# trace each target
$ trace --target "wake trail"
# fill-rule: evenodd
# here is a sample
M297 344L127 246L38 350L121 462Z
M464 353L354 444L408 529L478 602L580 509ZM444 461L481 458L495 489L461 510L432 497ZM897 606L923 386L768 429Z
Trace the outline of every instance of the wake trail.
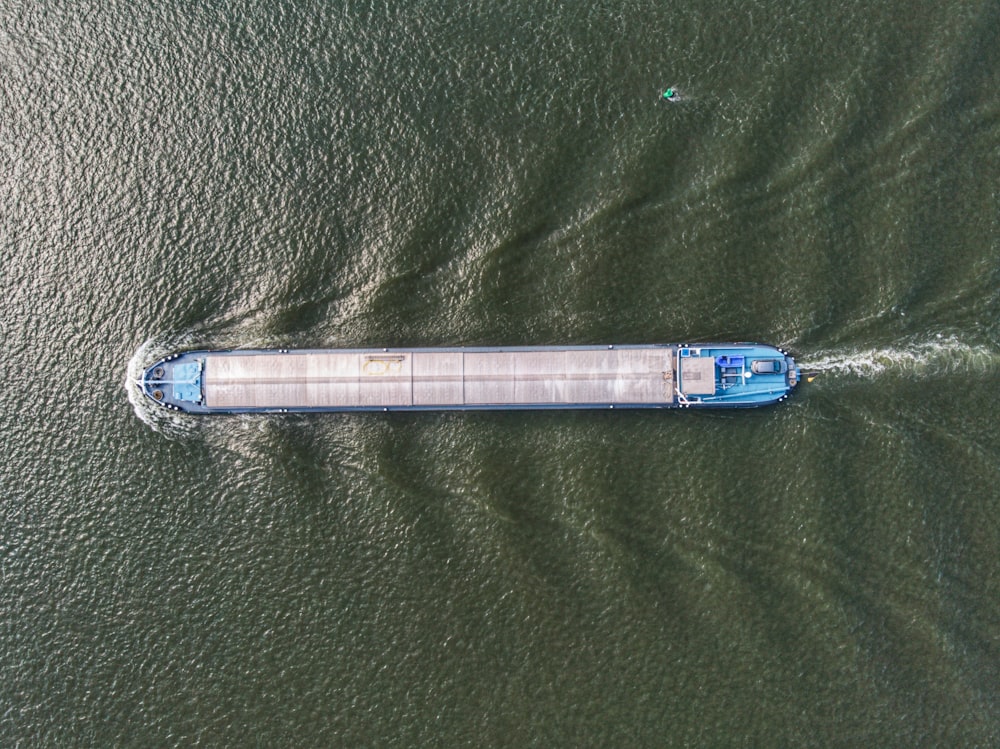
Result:
M1000 373L1000 352L985 345L970 345L954 337L943 337L928 341L917 341L886 347L820 351L802 358L799 364L802 369L853 377L866 378L885 376L898 376L916 379L954 374L972 374L983 375Z

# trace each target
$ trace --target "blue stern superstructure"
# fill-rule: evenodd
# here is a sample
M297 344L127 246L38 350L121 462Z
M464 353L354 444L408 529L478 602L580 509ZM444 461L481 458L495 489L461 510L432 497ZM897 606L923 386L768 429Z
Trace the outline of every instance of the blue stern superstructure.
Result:
M799 371L793 358L780 349L760 344L706 344L679 346L676 385L677 404L682 407L750 407L770 404L784 399L799 382Z

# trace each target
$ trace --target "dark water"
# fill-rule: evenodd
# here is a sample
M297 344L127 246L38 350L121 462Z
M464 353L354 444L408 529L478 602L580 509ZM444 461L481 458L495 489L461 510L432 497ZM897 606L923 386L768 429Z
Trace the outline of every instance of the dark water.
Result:
M0 6L1 329L0 738L4 746L997 746L1000 738L1000 6L995 2L447 2L2 2ZM751 413L499 413L164 420L130 397L129 378L160 352L191 346L339 346L667 342L751 338L789 347L826 373L782 407ZM682 102L657 102L666 85L680 89Z

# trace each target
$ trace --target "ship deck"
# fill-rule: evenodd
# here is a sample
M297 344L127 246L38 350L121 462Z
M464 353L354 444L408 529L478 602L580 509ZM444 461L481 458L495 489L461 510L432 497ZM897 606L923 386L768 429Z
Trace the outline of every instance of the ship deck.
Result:
M204 368L204 405L210 410L398 408L454 408L615 405L674 405L674 347L576 347L522 350L383 350L270 352L223 352L207 355Z

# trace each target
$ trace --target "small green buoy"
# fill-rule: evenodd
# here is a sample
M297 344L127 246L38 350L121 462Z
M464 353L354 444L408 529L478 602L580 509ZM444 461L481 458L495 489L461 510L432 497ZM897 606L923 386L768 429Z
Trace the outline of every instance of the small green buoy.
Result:
M662 92L662 99L667 101L671 101L675 100L678 96L677 92L672 88L668 88Z

